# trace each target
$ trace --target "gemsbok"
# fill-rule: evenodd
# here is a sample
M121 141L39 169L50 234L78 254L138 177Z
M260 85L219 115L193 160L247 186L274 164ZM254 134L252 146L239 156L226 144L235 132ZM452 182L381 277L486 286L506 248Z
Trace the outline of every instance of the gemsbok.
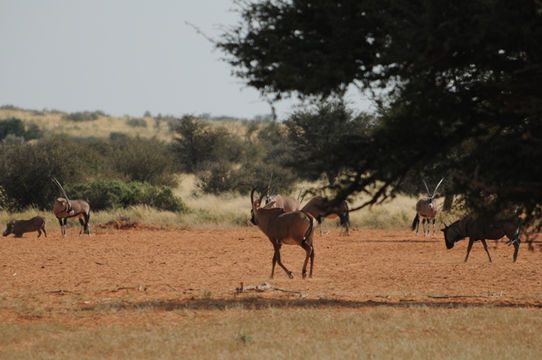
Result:
M290 197L286 197L276 194L278 195L266 195L266 199L265 203L266 207L268 206L277 208L281 208L285 210L285 212L290 212L299 210L300 205L297 199Z
M520 219L513 217L477 217L470 215L456 221L449 226L445 226L442 230L444 233L445 242L447 249L453 248L455 243L469 236L469 241L467 249L467 253L464 262L467 262L473 243L479 240L481 241L488 256L490 263L492 260L485 240L497 240L505 236L509 239L508 245L514 245L514 249L513 261L516 262L520 241L519 237L520 229Z
M350 235L349 228L349 209L347 201L343 201L336 205L333 205L332 201L324 197L319 196L315 196L301 209L306 212L316 219L318 223L320 231L320 236L322 236L322 222L324 218L336 218L338 215L340 219L340 225L344 228L346 236ZM342 228L339 232L339 236L342 232Z
M418 234L420 219L421 216L422 220L422 224L423 228L424 236L430 236L430 223L432 222L433 237L436 237L435 223L437 212L437 203L435 199L435 196L439 187L445 178L442 178L437 185L434 190L432 194L431 194L427 185L423 179L423 181L426 188L428 197L419 200L416 204L416 214L413 221L412 226L412 231L416 230L416 235ZM426 227L426 222L427 224L427 230Z
M61 233L64 238L66 235L66 229L67 219L78 218L81 225L80 235L84 232L90 236L89 220L90 216L90 206L85 200L70 200L57 178L52 180L58 185L65 197L60 197L55 200L53 207L53 212L58 220L61 228Z
M285 212L283 208L264 207L260 207L261 202L268 190L263 192L258 200L254 201L254 193L256 189L252 189L251 194L251 201L253 221L268 238L272 244L274 249L274 253L272 261L272 269L270 277L272 279L274 275L274 271L276 263L283 268L290 279L294 278L291 272L282 264L280 252L282 245L297 245L301 247L305 250L306 254L302 269L302 277L306 278L307 274L306 269L310 258L310 268L309 277L312 277L314 256L313 237L313 220L308 214L302 211Z

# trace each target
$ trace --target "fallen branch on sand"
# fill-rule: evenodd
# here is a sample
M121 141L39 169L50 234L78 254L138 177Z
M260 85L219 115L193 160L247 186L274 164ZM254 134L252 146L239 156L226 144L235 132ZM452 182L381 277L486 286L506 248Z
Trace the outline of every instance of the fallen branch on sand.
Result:
M244 286L243 282L240 283L240 287L236 288L236 293L239 294L241 293L253 291L258 292L264 292L268 290L275 291L277 291L296 294L301 297L302 293L298 291L280 288L273 286L266 281L263 284L250 286Z

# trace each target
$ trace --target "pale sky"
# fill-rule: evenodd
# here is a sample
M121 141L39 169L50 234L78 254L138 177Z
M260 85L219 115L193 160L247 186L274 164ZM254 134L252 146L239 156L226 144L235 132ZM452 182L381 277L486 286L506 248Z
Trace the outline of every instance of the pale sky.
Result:
M192 23L210 37L217 38L221 32L222 27L236 23L239 18L232 0L0 0L0 105L12 105L31 110L54 109L69 112L101 110L111 115L142 116L147 109L153 115L175 115L210 113L213 117L223 115L247 118L271 113L270 107L257 91L248 87L239 79L231 75L232 68L222 60L223 54L186 22ZM292 112L295 102L290 100L276 104L280 120ZM368 104L356 93L349 96L349 100L358 104L358 109Z

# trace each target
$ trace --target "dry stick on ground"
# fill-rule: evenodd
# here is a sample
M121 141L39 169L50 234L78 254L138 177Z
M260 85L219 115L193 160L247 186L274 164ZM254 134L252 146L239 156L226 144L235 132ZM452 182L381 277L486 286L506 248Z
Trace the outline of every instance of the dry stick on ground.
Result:
M302 293L298 291L280 288L270 285L267 281L262 284L258 285L250 286L245 287L242 281L240 284L240 287L235 289L237 294L250 291L263 292L267 290L277 291L289 293L293 293L299 295L303 295Z

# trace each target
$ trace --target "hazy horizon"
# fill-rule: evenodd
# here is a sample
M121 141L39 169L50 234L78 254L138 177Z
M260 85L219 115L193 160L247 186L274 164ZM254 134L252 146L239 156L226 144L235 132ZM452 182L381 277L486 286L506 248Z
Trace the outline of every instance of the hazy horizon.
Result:
M235 24L239 20L231 0L176 1L172 0L145 1L139 0L97 0L90 2L79 0L0 0L0 40L4 48L0 59L0 105L9 105L32 110L52 109L66 112L95 111L99 110L114 116L141 116L147 111L154 115L209 114L214 117L223 116L250 118L271 113L271 107L255 89L249 88L239 79L231 75L232 68L220 59L225 55L214 49L213 44L195 30L191 23L212 39L219 37L224 26ZM275 104L280 119L293 110L294 100L286 100ZM361 110L367 104L357 92L347 98Z

